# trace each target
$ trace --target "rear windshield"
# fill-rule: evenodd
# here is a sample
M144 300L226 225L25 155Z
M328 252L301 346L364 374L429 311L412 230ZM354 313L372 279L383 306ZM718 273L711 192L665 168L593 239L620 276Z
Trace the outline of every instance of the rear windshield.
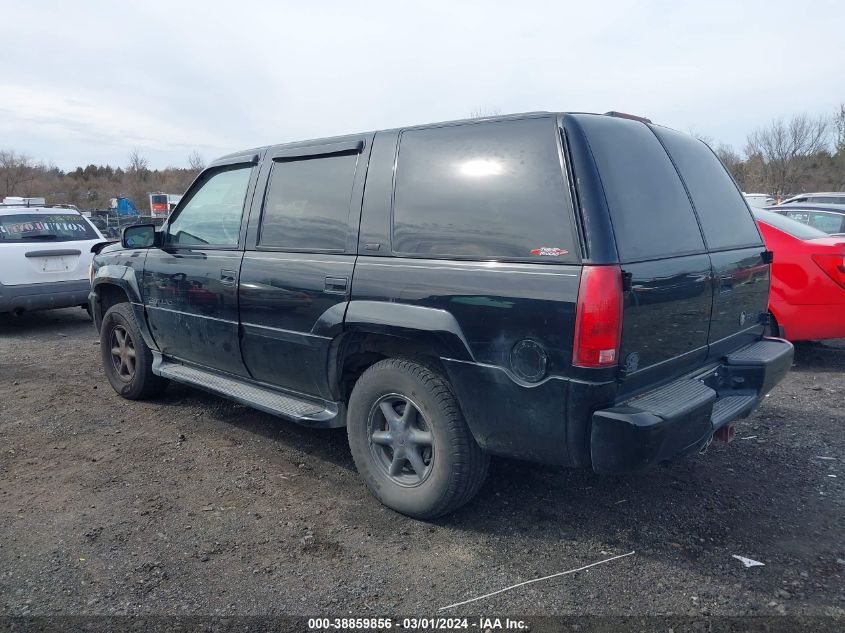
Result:
M7 242L17 241L42 242L70 241L98 239L98 236L91 225L79 214L62 213L52 214L27 214L0 215L0 241Z
M151 195L151 199L152 203L157 204L167 204L168 200L167 195Z
M762 210L755 210L754 215L757 220L764 222L797 238L802 239L814 239L829 236L822 231L803 223L773 212Z
M708 249L718 250L760 245L761 238L743 197L723 165L707 145L691 136L658 126L652 126L654 132L666 148L687 187L702 228Z
M645 124L631 120L606 116L586 115L577 117L584 130L600 176L609 209L619 256L622 262L652 259L703 252L704 245L700 229L685 189L670 159L660 142Z

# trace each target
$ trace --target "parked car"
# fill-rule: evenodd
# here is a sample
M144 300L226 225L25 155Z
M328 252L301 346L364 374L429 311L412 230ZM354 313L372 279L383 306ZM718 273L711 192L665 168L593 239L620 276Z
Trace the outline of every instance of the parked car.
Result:
M752 209L757 208L763 208L775 204L775 200L767 194L757 193L742 193L747 202Z
M824 339L845 337L845 237L833 237L817 229L779 214L763 210L754 212L767 246L774 254L769 305L772 316L772 330L779 335L792 341Z
M818 192L796 195L785 200L780 204L807 203L818 203L845 204L845 192Z
M781 214L793 220L801 222L831 235L845 234L845 204L803 203L794 203L785 208L782 204L765 208L767 210Z
M65 208L52 208L45 206L25 206L1 205L0 210L0 313L12 313L20 315L29 310L78 306L88 309L88 296L90 289L88 270L95 252L104 242L104 238L91 222L77 211Z
M150 225L125 228L121 244L107 248L95 258L91 305L100 334L104 370L114 390L130 400L155 396L173 379L310 426L347 428L352 455L365 484L383 504L411 516L430 519L459 507L477 493L486 475L489 455L502 455L615 473L632 472L703 448L715 434L728 438L733 420L748 415L789 369L794 351L788 341L762 338L768 312L769 257L751 213L727 171L706 145L682 133L623 116L536 113L479 120L442 123L266 147L220 158L198 177L161 231Z

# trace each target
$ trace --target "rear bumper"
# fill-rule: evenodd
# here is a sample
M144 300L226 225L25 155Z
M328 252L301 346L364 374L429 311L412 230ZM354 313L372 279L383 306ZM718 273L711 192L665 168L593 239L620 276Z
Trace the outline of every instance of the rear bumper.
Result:
M90 291L90 282L86 279L68 281L17 285L11 286L0 284L0 313L18 310L32 310L71 307L88 304L88 295Z
M636 471L693 451L704 445L716 430L736 419L748 416L765 396L784 376L792 365L793 346L785 340L772 338L759 341L726 356L719 366L707 371L704 375L684 378L615 406L597 411L592 416L590 446L593 470L600 473L622 473Z

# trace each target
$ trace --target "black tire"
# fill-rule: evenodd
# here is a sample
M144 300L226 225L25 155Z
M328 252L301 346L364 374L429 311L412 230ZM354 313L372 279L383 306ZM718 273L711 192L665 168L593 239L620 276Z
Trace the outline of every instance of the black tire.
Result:
M126 303L119 303L110 308L104 316L100 334L100 346L104 371L111 385L118 394L130 400L147 399L160 394L168 384L167 380L153 374L152 369L153 355L143 339L130 304Z
M465 422L449 383L437 369L412 360L392 358L380 361L366 370L354 385L349 404L347 422L349 444L358 471L372 494L387 507L414 518L426 520L442 516L465 504L478 492L488 474L489 458L478 446ZM409 402L413 409L408 411Z

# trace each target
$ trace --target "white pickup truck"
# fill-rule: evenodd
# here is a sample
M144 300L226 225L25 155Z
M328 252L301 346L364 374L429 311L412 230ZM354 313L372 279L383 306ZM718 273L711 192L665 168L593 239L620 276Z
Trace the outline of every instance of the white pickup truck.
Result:
M75 306L86 307L90 286L88 270L94 254L106 240L93 224L79 212L71 209L5 204L0 206L0 313L10 312L18 316L29 310L71 307Z

